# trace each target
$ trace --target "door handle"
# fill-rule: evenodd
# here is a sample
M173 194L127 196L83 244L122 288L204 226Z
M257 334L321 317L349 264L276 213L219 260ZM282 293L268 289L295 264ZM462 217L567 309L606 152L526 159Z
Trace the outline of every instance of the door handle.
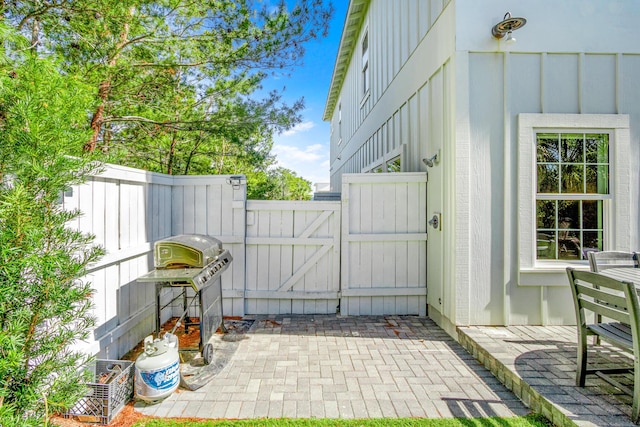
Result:
M427 223L435 229L440 229L441 223L440 218L440 214L434 214L430 220Z

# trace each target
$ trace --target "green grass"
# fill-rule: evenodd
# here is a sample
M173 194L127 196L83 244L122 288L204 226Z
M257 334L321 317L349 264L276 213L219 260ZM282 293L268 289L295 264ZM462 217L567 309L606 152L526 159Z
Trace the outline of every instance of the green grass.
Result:
M531 415L523 417L503 418L499 417L483 418L424 419L412 418L391 419L387 418L377 419L267 419L233 420L185 421L173 419L169 420L161 419L144 420L137 423L132 427L300 427L412 427L416 426L439 427L545 427L553 425L543 417L536 415Z

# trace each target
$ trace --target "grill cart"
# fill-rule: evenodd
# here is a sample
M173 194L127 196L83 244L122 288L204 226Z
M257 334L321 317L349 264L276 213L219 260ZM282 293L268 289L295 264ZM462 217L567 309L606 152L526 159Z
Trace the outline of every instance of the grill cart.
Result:
M156 297L156 336L160 334L162 310L181 298L184 312L176 324L176 327L184 318L185 333L190 326L199 325L200 333L199 350L202 354L205 364L209 364L212 359L213 347L208 341L219 327L225 332L223 318L221 276L233 259L229 251L223 248L220 240L209 236L193 234L195 235L180 235L157 241L154 246L154 270L138 278L137 282L155 283ZM161 299L162 290L167 287L180 288L181 292L170 301L163 305ZM199 322L192 322L189 316L189 308L196 300L199 304ZM190 290L194 291L192 296Z

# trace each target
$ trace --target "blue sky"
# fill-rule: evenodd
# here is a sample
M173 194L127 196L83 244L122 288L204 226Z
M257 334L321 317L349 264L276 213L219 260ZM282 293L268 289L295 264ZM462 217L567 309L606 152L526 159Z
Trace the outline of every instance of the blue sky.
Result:
M283 97L286 102L290 104L301 97L305 98L305 109L302 113L303 119L300 124L288 132L275 136L273 151L277 158L279 166L292 170L313 184L321 182L329 183L329 174L330 124L322 120L325 105L348 4L348 0L333 0L334 12L327 37L313 41L305 46L306 50L303 66L291 70L289 76L277 78L271 77L263 82L266 90L286 88Z

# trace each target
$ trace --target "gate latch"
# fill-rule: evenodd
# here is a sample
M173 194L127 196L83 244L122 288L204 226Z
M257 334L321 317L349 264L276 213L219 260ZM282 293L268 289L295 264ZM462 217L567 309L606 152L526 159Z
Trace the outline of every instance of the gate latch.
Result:
M440 218L441 214L439 213L435 213L432 218L428 221L428 224L432 226L435 229L441 230L441 222Z

